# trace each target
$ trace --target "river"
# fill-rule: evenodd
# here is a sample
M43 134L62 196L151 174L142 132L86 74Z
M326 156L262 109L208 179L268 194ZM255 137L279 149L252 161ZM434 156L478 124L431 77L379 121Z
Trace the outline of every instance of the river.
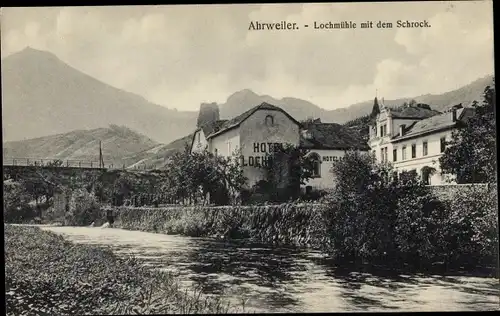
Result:
M498 279L478 276L401 274L385 272L369 272L350 269L342 269L329 265L321 253L313 251L269 247L249 244L124 230L93 227L60 227L44 226L40 228L62 235L73 242L109 246L119 255L133 254L147 265L172 272L187 286L194 284L202 285L203 292L208 295L223 295L236 304L245 301L245 312L307 312L380 311L465 311L498 310L500 289Z

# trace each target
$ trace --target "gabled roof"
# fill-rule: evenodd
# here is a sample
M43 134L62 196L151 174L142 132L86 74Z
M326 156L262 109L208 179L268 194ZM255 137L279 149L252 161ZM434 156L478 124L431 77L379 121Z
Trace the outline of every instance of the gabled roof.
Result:
M191 139L191 147L193 146L194 140L197 132L201 130L203 131L205 137L208 138L208 134L209 135L218 131L227 121L228 120L216 120L216 121L203 124L202 126L197 128L193 133Z
M452 113L451 111L437 115L424 119L415 122L411 125L405 129L405 134L401 137L399 133L392 138L393 141L397 141L415 137L426 134L440 131L456 127L458 124L465 123L470 117L474 115L474 108L462 108L457 110L456 109L456 114L457 120L453 123Z
M279 107L273 105L265 102L264 102L259 105L254 107L234 118L225 122L218 131L213 132L209 135L205 134L207 139L223 133L227 131L237 127L254 113L259 110L272 110L279 111L283 113L290 119L296 123L297 125L301 126L301 124L295 119L285 111Z
M403 108L397 109L391 109L389 110L393 118L406 119L425 119L437 115L441 114L441 112L431 109L428 105L418 104L414 106L408 106Z
M300 143L300 147L308 149L329 149L346 150L350 149L365 150L369 150L368 144L353 130L336 123L311 123L306 126L306 131L310 133L311 138L307 140L301 132Z
M228 120L218 120L216 121L207 123L201 126L199 129L203 130L205 137L220 130Z

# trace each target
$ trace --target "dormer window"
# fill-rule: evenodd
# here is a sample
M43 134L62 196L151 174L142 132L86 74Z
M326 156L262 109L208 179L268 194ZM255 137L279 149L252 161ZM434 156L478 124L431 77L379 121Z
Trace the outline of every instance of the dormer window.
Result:
M271 115L267 115L265 118L265 125L268 126L273 126L274 124L274 117Z

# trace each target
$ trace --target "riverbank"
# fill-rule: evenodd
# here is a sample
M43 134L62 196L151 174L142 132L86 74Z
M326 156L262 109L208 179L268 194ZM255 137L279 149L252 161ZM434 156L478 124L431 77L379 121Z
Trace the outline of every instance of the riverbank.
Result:
M93 314L123 314L138 313L142 314L193 313L226 313L230 311L228 305L222 300L214 298L207 298L181 290L177 280L168 274L143 267L139 261L131 257L124 259L118 257L109 250L87 245L75 244L65 240L59 235L33 227L4 225L5 247L5 291L7 315L45 314L58 315Z
M292 203L288 204L255 206L234 206L212 207L199 206L148 208L120 207L112 209L116 218L114 227L126 229L167 234L173 234L194 237L211 237L228 240L247 239L270 245L275 245L313 248L318 249L322 247L327 240L325 233L326 229L323 218L326 206L319 204L300 204Z
M358 268L352 265L341 267L333 263L320 251L253 244L243 240L219 240L125 230L116 228L104 229L93 227L62 227L41 228L61 235L66 239L77 243L110 247L118 257L127 257L132 254L141 260L143 264L159 270L170 271L183 286L200 288L204 294L222 297L236 306L243 306L248 313L350 312L439 311L481 311L498 309L499 280L478 274L477 270L443 275L438 273L424 274L370 265Z

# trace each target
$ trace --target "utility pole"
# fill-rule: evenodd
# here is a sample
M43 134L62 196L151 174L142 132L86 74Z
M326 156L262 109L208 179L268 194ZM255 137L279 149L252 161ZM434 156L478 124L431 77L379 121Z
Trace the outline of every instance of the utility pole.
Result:
M104 168L104 164L102 152L102 143L103 142L99 141L99 168Z

